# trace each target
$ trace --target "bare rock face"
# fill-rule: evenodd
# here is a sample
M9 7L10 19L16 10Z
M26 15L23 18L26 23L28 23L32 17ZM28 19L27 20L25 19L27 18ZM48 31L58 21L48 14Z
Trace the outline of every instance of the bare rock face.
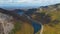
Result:
M6 14L0 13L0 34L8 34L14 27L14 25L13 22L14 24L13 17Z

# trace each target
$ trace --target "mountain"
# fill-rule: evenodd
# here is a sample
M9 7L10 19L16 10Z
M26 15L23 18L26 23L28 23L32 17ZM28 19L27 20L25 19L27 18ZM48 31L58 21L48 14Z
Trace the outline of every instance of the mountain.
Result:
M13 25L14 21L13 17L9 15L5 12L3 12L7 10L0 9L0 28L1 26L0 30L0 34L8 34L14 27L14 23ZM6 14L5 15L5 13L6 13Z
M44 24L44 29L43 34L60 34L59 31L60 33L60 3L58 4L52 5L39 7L37 10L36 12L35 10L35 14L34 12L31 17L33 17L31 18L37 21L42 22L43 26Z
M21 14L22 15L24 13L29 16L33 19L38 21L41 21L39 18L43 18L43 20L42 21L45 20L46 17L46 20L49 20L50 22L52 16L49 15L52 15L53 12L53 16L56 13L57 16L57 11L59 15L59 11L60 11L60 3L59 4L49 5L48 6L42 6L38 8L30 8L30 9L14 9L9 11L4 9L0 9L0 10L4 10L4 13L10 14L8 14L14 16L16 18L16 15L18 17L19 20L19 17L22 19L21 16L19 16L18 14ZM57 17L51 20L55 20ZM24 20L26 17L24 17ZM17 13L19 13L17 14ZM44 16L46 16L44 17ZM1 12L1 11L0 12ZM6 11L6 12L5 12ZM59 19L58 20L59 20Z
M0 20L1 22L4 22L3 24L6 24L7 27L10 28L10 26L12 26L15 27L15 30L13 29L13 32L17 32L19 28L20 29L21 28L21 24L23 23L23 24L27 24L28 23L28 24L31 24L30 21L25 15L29 16L29 17L31 17L31 19L35 20L42 23L44 27L44 31L43 31L43 34L60 34L60 3L59 4L49 5L48 6L42 6L38 8L30 8L30 9L13 9L13 10L6 10L6 9L0 8ZM0 29L1 30L1 33L4 30L4 28L6 29L6 27L2 27L3 25L0 25L1 28ZM27 27L28 25L25 25L24 27ZM10 32L7 29L6 31ZM32 27L31 25L29 25L29 27L31 26ZM12 16L12 19L11 19L11 16ZM22 31L24 28L22 28ZM12 23L13 21L14 23ZM40 33L40 32L37 32ZM2 20L2 19L4 19ZM5 23L5 22L7 22ZM10 24L8 25L8 24ZM14 26L14 25L16 25ZM26 30L27 31L27 29ZM6 20L5 20L6 19ZM1 23L0 24L1 24ZM9 27L8 26L9 26ZM19 31L20 32L20 31ZM7 33L6 33L7 34ZM11 33L10 34L11 34Z
M43 6L39 8L40 11L44 10L49 11L53 11L58 10L56 11L60 10L60 3L58 4L56 4L47 6Z

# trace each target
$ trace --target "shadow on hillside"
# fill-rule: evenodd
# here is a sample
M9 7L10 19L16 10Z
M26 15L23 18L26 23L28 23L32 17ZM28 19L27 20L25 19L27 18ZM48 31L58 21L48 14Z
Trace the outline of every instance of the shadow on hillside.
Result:
M35 17L33 17L31 18L37 21L42 23L43 24L50 24L48 25L52 27L53 25L51 24L55 24L55 25L59 23L60 21L58 20L53 20L53 22L50 14L45 15L47 14L43 13L34 13Z
M52 19L50 14L45 15L47 14L42 12L43 13L36 13L37 9L29 9L29 11L28 9L26 13L25 11L25 14L30 16L31 17L33 15L35 15L35 19L34 17L31 18L37 21L42 23L43 24L47 24L51 23L51 19ZM18 20L29 23L30 21L29 20L25 15L21 16L20 15L13 11L12 12L7 10L3 9L0 8L0 12L5 14L10 15L14 17L14 19L18 21ZM53 24L57 24L59 21L58 20L54 20L53 23ZM20 11L20 10L19 9L19 11Z
M42 22L42 24L48 24L51 20L51 19L50 15L47 14L46 16L45 13L36 13L33 15L36 15L35 18L32 19L39 21L40 22Z

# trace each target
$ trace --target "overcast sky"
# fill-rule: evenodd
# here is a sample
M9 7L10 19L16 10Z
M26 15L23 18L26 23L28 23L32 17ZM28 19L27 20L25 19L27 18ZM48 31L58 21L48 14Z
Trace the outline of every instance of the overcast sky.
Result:
M49 5L53 4L60 3L60 0L0 0L0 6L15 6L24 7L22 6L26 7L37 6L42 6Z

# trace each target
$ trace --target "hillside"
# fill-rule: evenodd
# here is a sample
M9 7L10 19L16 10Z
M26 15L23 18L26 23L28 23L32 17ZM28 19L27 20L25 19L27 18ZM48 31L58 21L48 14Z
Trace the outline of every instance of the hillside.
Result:
M44 6L37 8L33 8L22 11L26 13L25 14L29 16L34 20L39 21L37 22L42 22L43 26L44 24L44 29L43 34L60 34L60 26L59 28L60 24L60 4L56 4L54 5ZM28 21L26 20L25 20L26 22ZM29 26L24 26L27 27ZM39 34L39 32L37 33ZM25 16L25 18L26 18L26 17ZM23 17L23 19L24 19L24 18ZM27 30L27 29L26 28L26 30Z
M38 8L31 8L31 9L28 9L26 10L26 9L14 9L14 10L11 10L9 11L10 10L2 9L2 8L0 8L0 18L2 16L3 18L2 19L7 19L6 21L6 23L5 22L3 24L7 24L7 21L9 23L10 26L13 26L14 28L11 29L11 31L8 32L10 34L33 34L34 31L33 31L34 30L29 19L25 15L27 15L31 17L31 19L35 20L42 23L44 27L44 29L43 29L43 34L60 34L60 3L59 4L55 4L56 5L42 6ZM1 27L2 25L0 25L1 28L0 29L1 31L3 30L3 27ZM11 18L12 15L12 20L9 19L9 18ZM40 32L37 32L37 34L39 34ZM21 13L19 13L20 11ZM24 12L24 14L22 12ZM20 16L19 14L21 14ZM11 27L8 27L11 28ZM5 18L5 17L7 17ZM9 19L9 21L8 20ZM2 21L3 22L3 20ZM12 21L12 20L14 20ZM10 22L12 22L10 23ZM11 25L11 24L13 24ZM27 33L27 32L29 32ZM18 13L18 14L17 14ZM5 15L5 16L4 16ZM0 19L1 19L1 18ZM8 18L8 19L7 19ZM0 20L1 21L1 20ZM5 20L4 20L5 21ZM13 22L13 23L12 23ZM0 23L1 24L1 23ZM5 28L5 27L4 27ZM2 29L2 30L1 29ZM7 30L6 31L7 31Z
M60 4L55 4L55 5L43 6L37 9L38 10L34 12L36 13L32 14L32 18L35 20L39 21L40 23L41 21L44 26L44 29L43 34L60 34Z

